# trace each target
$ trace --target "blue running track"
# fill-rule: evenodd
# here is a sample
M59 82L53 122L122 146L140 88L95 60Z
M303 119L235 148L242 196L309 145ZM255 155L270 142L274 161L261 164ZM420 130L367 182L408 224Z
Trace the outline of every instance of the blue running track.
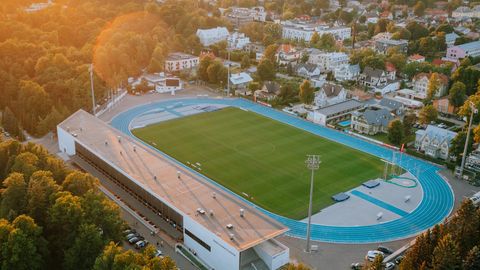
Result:
M422 160L403 154L402 158L398 161L399 165L414 175L419 175L419 180L424 192L423 199L416 209L410 213L402 213L401 218L384 223L365 226L332 226L313 224L311 236L313 240L327 242L352 244L386 242L411 237L443 221L452 211L454 202L454 196L449 184L440 177L438 173L441 168ZM394 150L383 147L348 135L338 131L320 126L286 113L242 99L189 98L160 101L136 107L119 114L112 119L111 125L126 134L134 137L130 131L129 126L132 120L143 113L162 107L172 106L181 102L184 106L195 105L218 104L240 107L281 122L285 123L350 147L376 156L383 159L391 161ZM306 223L274 214L263 209L235 194L239 198L252 205L269 216L286 225L290 230L287 234L293 237L306 238ZM178 162L181 166L221 187L220 185L186 166ZM142 143L164 155L170 159L175 160L143 142ZM227 192L234 193L226 189Z

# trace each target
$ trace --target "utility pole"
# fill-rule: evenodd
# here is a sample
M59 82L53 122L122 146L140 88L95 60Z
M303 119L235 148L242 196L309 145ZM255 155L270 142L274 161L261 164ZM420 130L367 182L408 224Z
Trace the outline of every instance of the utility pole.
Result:
M227 96L230 97L230 49L227 49L228 53L228 69L227 67L228 72L226 73L228 73L227 77L228 75L227 82Z
M93 62L90 66L90 80L91 88L92 106L92 110L94 117L96 114L96 105L94 93L94 84L93 77L94 67Z
M311 224L312 204L313 191L314 179L314 171L318 169L321 162L320 160L320 156L318 155L307 155L307 159L305 162L307 166L307 168L311 170L310 188L309 203L308 214L307 235L306 252L309 253L311 248L310 245Z
M465 163L467 152L469 139L470 137L471 127L474 114L476 114L478 111L474 104L470 101L469 103L471 111L468 128L467 129L467 135L465 143L464 148L462 159L461 166L459 174L459 177L462 178L464 170Z

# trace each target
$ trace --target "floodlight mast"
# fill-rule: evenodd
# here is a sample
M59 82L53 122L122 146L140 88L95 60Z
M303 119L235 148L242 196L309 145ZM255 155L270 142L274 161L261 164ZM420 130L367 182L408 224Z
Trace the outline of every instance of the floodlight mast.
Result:
M471 130L472 122L474 115L478 113L478 110L473 102L469 101L469 104L471 112L469 123L467 130L467 135L464 147L464 149L462 157L461 166L459 176L461 179L463 176L464 170L466 157L467 153L469 140L470 138L470 134Z
M94 70L94 67L93 62L90 66L89 70L90 74L90 84L91 88L92 106L92 110L94 117L96 114L96 105L94 93L94 78L93 74Z
M320 156L318 155L307 155L307 158L305 162L307 167L307 168L311 170L310 192L309 201L308 215L307 234L306 252L310 252L311 249L310 246L311 222L312 208L313 187L314 181L314 171L318 169L321 162L320 160Z

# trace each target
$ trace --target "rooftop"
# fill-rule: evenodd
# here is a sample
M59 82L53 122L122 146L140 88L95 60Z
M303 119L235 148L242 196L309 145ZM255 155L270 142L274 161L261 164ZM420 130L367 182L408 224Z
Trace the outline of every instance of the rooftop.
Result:
M117 130L83 110L79 110L60 124L59 128L76 133L76 141L107 162L113 165L121 172L154 196L186 216L197 222L240 251L245 250L284 233L288 230L285 226L266 216L248 204L204 179L183 169L157 152ZM204 209L208 214L196 214L199 208ZM245 209L245 216L240 218L240 209ZM233 224L233 229L227 229L226 224ZM177 179L177 171L181 171L181 179ZM230 241L230 234L234 234L234 239ZM109 145L104 145L106 140ZM214 215L209 215L212 210Z
M327 106L323 108L318 110L317 112L325 115L331 115L343 112L344 111L350 111L359 108L363 107L362 103L356 100L350 99L352 100L347 100L333 105Z
M198 58L198 56L196 56L184 53L176 52L178 53L172 53L168 55L166 60L169 61L185 60L186 59Z

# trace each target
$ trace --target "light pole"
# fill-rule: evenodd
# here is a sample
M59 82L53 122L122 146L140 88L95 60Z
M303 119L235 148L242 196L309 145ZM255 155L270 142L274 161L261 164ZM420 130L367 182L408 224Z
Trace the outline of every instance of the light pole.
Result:
M471 111L470 120L469 118L469 123L467 131L467 135L463 153L462 158L461 166L460 170L459 177L462 178L464 169L467 152L469 139L470 135L472 122L474 114L476 114L478 110L477 109L474 104L470 101L469 103Z
M227 49L228 53L228 69L227 74L228 72L227 78L228 76L227 81L227 95L229 98L230 94L230 49Z
M91 87L92 105L92 110L94 117L96 114L96 104L94 94L94 86L93 75L94 67L92 63L90 66L89 72L90 70L90 79Z
M320 156L318 155L307 155L307 158L305 162L307 166L307 168L311 170L310 192L309 199L308 217L307 232L307 243L306 252L310 252L310 241L311 225L312 203L313 192L314 176L314 171L318 169L321 162L320 160Z

